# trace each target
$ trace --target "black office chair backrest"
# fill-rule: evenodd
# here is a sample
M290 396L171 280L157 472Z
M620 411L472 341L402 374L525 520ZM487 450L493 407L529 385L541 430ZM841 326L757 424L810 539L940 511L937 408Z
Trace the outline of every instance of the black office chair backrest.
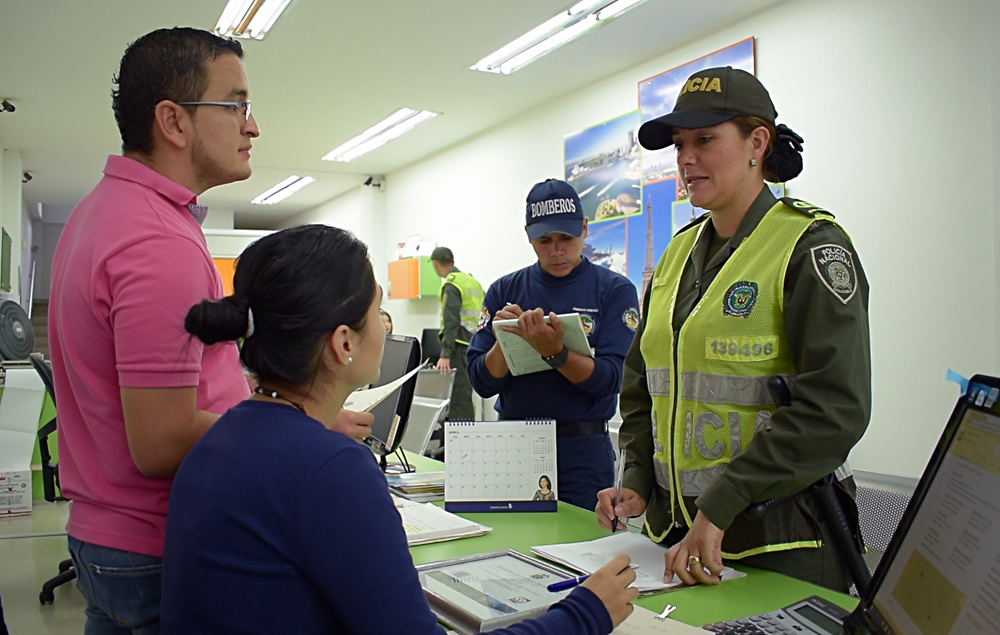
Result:
M33 354L29 356L30 362L42 380L53 402L53 405L56 405L56 400L52 370L50 364L42 358L41 354Z
M42 467L42 480L45 500L52 502L65 499L56 493L57 488L61 491L58 474L58 463L53 463L48 442L49 437L56 432L58 418L54 417L38 430L39 449ZM41 354L32 354L28 358L43 382L54 406L56 405L56 400L52 370L50 364L42 358Z

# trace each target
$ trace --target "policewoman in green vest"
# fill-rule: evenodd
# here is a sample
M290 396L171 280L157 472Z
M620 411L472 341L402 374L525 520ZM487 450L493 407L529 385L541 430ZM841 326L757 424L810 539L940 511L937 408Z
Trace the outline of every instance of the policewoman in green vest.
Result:
M461 271L455 266L453 252L447 247L436 247L431 254L431 263L438 276L442 278L439 338L441 342L441 352L436 368L442 373L448 373L452 368L456 370L447 419L474 419L471 384L468 376L466 359L469 342L477 329L485 294L481 285L471 274Z
M850 587L850 574L835 550L815 496L807 493L775 506L756 519L746 511L754 504L796 493L836 470L835 488L855 527L857 515L846 458L868 425L870 414L870 363L867 279L849 238L830 213L800 200L775 198L764 181L787 182L802 171L802 138L775 120L777 114L766 89L752 74L730 68L700 70L686 82L671 113L643 124L638 133L642 147L653 150L675 145L679 177L694 207L711 210L675 235L655 270L643 300L643 318L625 363L620 405L623 422L618 440L627 452L622 502L615 508L615 489L601 491L596 511L600 525L610 530L613 518L646 515L646 532L654 541L673 546L666 552L665 579L678 575L685 584L718 583L724 557L843 591ZM769 377L780 376L790 390L790 400L779 405L767 387Z

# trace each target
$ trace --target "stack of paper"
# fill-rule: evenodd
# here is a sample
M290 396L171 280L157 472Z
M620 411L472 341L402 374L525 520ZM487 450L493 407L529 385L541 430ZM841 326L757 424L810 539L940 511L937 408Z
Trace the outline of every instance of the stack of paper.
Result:
M649 538L637 533L621 532L609 536L591 541L572 543L537 546L532 548L533 553L582 573L591 574L621 553L627 554L636 568L636 579L632 586L638 589L643 596L685 587L676 575L671 583L663 583L666 548L653 542ZM747 575L725 566L722 575L723 582Z
M392 493L415 502L424 502L444 499L445 474L442 470L437 472L430 472L394 474L386 474L387 482Z
M401 517L409 546L441 542L482 535L492 530L492 528L466 520L430 503L416 503L393 495L394 503Z

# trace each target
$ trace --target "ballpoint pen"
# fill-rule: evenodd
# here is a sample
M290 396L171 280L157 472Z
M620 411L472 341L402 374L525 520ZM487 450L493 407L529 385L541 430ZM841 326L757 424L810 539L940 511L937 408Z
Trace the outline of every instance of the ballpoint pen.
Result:
M615 484L616 494L613 512L614 513L621 501L621 497L625 463L625 450L621 449L619 453L618 469L616 475ZM617 532L618 518L616 514L613 518L611 528L612 533Z
M557 592L567 590L575 587L587 580L590 576L590 574L551 583L547 586L547 590L551 592ZM637 569L639 565L631 562L627 568Z
M570 589L577 586L588 579L591 575L586 575L576 577L551 583L547 586L547 590L551 592L558 592Z

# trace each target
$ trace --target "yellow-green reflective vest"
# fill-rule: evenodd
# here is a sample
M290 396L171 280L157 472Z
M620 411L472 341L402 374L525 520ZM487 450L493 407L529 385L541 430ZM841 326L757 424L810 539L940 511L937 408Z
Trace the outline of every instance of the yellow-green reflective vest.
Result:
M783 310L785 272L793 250L803 233L817 220L832 220L832 216L820 213L810 216L778 202L729 258L677 333L672 330L675 304L682 271L709 220L675 236L654 272L646 325L640 344L653 406L655 476L662 497L670 501L672 522L691 526L697 510L693 500L706 489L731 460L747 448L755 434L770 427L770 418L776 407L767 388L768 377L781 374L791 387L795 371L784 329ZM808 527L774 528L749 527L741 514L724 534L723 557L739 558L770 551L821 546ZM646 526L653 540L662 541L670 527ZM678 508L683 519L673 517Z
M476 332L481 311L485 296L484 290L478 281L471 275L462 271L452 270L443 280L441 293L439 299L441 311L439 334L443 334L444 328L444 318L443 314L445 302L444 286L450 284L456 287L459 291L462 299L460 313L461 328L456 343L468 346L471 336Z

